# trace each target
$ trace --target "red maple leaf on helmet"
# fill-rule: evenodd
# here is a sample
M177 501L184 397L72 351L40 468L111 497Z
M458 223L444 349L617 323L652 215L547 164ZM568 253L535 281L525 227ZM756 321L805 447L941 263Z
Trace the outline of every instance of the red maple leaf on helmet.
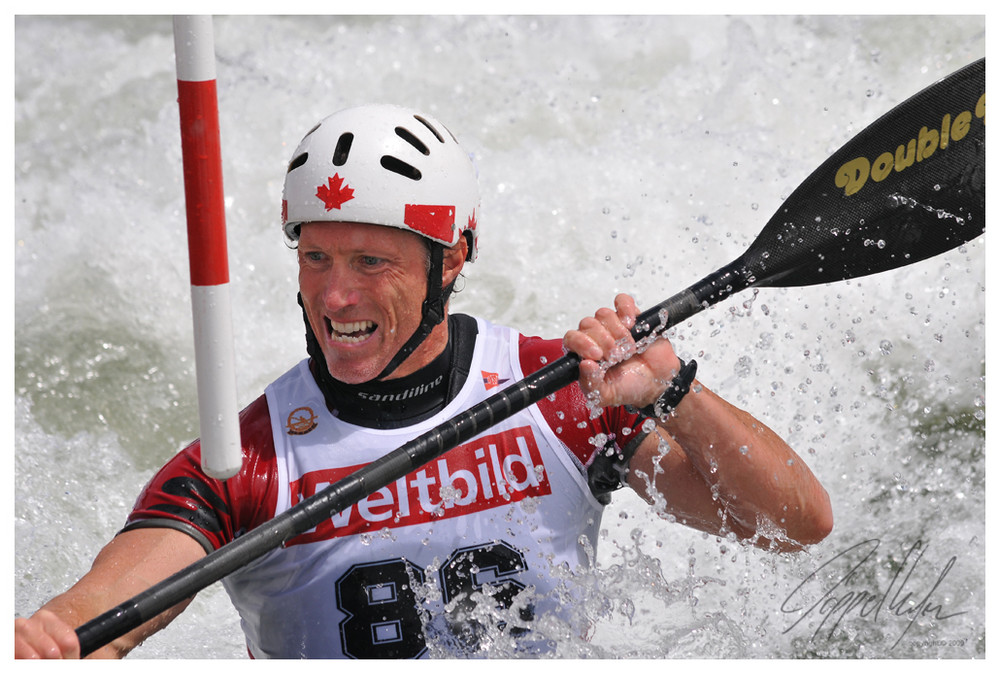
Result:
M324 202L327 212L335 208L339 209L347 201L353 198L354 189L344 185L343 179L339 177L339 173L328 179L328 185L320 185L317 190L316 196Z

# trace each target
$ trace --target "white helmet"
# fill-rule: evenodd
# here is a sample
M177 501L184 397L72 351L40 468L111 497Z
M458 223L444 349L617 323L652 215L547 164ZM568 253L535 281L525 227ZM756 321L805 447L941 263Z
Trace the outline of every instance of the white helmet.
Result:
M285 234L293 241L298 239L298 226L305 222L326 221L358 222L403 228L449 247L455 245L464 232L469 240L468 261L474 261L478 251L477 212L481 203L475 164L443 124L431 117L413 110L392 105L366 105L337 112L324 119L305 136L294 153L285 177L282 207L282 223Z

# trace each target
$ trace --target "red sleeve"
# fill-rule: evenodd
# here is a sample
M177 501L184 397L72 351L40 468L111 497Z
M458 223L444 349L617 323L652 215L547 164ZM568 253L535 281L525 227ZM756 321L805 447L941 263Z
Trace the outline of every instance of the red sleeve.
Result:
M596 451L611 443L621 451L641 432L640 427L644 420L641 415L629 412L623 407L604 408L599 415L593 418L579 383L575 382L539 402L537 406L559 438L565 443L584 467L589 467ZM519 345L521 367L525 375L531 374L546 364L566 355L561 340L544 340L540 338L521 336Z
M271 518L274 512L277 495L274 445L266 399L263 394L240 413L240 425L243 459L242 469L237 475L224 481L208 477L200 467L200 441L195 441L177 454L151 479L139 496L123 530L155 526L176 528L193 536L210 552Z

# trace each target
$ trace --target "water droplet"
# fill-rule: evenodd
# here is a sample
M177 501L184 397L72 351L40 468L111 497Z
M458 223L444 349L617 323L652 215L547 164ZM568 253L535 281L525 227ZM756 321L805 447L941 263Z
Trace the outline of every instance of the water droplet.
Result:
M738 378L744 379L748 377L752 374L752 359L748 356L741 356L736 362L734 366L734 372Z

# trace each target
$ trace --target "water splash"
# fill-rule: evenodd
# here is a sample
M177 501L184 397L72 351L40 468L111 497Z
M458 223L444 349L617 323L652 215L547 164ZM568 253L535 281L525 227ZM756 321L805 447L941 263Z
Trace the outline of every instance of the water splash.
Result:
M293 140L333 108L388 97L438 113L476 156L483 188L483 250L452 306L536 334L557 336L622 290L634 293L640 306L652 306L739 254L798 181L864 124L919 88L984 53L982 17L419 17L233 17L215 20L240 389L245 403L303 354L301 319L295 301L294 259L277 235L281 176ZM595 625L581 638L556 620L538 627L558 643L557 654L580 657L982 657L985 649L985 264L982 244L974 242L944 258L876 277L828 287L762 291L748 306L737 297L676 328L669 335L682 359L698 358L700 379L777 430L808 462L830 491L838 522L831 539L804 555L773 555L695 531L660 516L634 493L618 492L606 512L586 607ZM197 431L171 29L168 17L15 17L15 611L25 614L76 579L119 525L146 478ZM860 537L881 536L898 547L919 537L958 555L946 597L969 613L953 622L919 624L914 638L889 654L885 622L856 621L833 641L819 642L792 630L777 607L802 579ZM134 653L137 658L246 658L237 620L223 592L207 589L177 621ZM511 647L498 632L492 655Z

